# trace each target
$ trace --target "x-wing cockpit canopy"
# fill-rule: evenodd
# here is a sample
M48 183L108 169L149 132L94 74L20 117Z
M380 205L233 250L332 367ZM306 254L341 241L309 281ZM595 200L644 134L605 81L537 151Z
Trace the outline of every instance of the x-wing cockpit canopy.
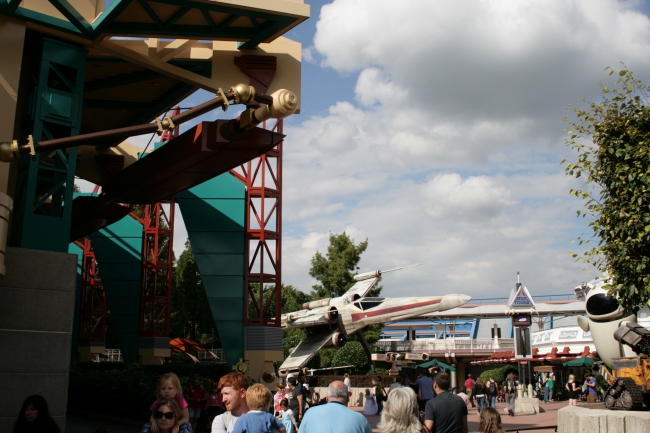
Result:
M354 306L364 311L374 308L382 304L386 299L381 297L377 298L373 298L367 297L369 298L362 298L361 300L354 302Z

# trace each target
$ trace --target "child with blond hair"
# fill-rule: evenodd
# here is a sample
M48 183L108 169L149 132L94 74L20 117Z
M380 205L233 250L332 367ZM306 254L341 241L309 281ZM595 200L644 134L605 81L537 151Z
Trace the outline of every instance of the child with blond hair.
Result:
M264 386L260 384L255 384L248 388L246 392L246 402L250 411L243 415L237 420L232 433L270 433L274 432L287 433L283 425L278 419L268 412L273 402L273 397L270 391Z
M179 433L192 433L192 427L189 421L189 414L187 401L182 397L182 389L180 381L177 375L173 373L167 373L162 376L159 382L157 394L159 398L151 405L150 409L152 413L150 417L150 422L145 424L141 433L159 433L160 429L155 414L159 404L163 400L174 400L180 409L180 419L178 419Z

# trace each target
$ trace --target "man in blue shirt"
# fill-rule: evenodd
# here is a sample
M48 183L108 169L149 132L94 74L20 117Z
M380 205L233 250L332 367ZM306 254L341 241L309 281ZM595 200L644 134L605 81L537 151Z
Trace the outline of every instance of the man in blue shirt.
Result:
M595 377L590 373L587 373L586 378L587 378L587 382L586 382L588 390L587 401L587 403L596 403L597 401L597 381Z
M347 407L348 399L348 390L346 385L341 381L333 381L328 388L328 404L315 406L306 411L299 428L299 433L338 433L343 431L347 433L372 433L372 429L364 416L359 413L352 410Z
M429 375L428 371L420 376L416 381L419 389L418 394L419 399L420 411L424 411L428 401L433 398L433 382Z

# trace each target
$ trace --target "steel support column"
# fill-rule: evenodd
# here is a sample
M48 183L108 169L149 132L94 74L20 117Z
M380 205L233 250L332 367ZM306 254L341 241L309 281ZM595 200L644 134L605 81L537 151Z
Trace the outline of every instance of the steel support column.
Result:
M97 263L90 239L84 238L74 242L83 252L81 268L81 294L79 310L78 347L79 361L88 361L98 353L103 353L105 345L106 307L106 297L98 271Z
M280 326L281 306L281 238L282 216L282 142L277 147L258 158L243 165L237 170L231 170L231 174L246 185L245 252L247 266L245 278L245 326ZM271 128L275 132L282 134L282 119Z
M175 203L171 201L141 206L137 207L141 211L130 214L143 225L142 270L139 315L140 357L142 363L150 364L159 362L161 358L170 356L169 351L170 306L171 300L173 257L173 236Z
M57 150L50 153L23 155L20 161L16 195L16 208L12 243L19 247L55 251L68 252L74 177L76 169L77 147L65 150ZM34 142L78 135L80 126L83 90L87 51L80 47L33 34L29 43L25 45L25 62L36 64L31 75L35 81L31 101L29 129L24 132L26 142L28 134ZM32 59L30 50L34 50L34 44L42 46L42 53L39 59Z

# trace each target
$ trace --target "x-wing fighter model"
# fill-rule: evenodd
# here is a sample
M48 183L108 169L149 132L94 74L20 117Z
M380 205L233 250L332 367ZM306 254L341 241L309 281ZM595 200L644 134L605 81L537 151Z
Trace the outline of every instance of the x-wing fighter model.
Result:
M345 346L347 336L355 333L372 324L403 320L424 314L458 307L468 302L472 297L461 294L451 294L439 296L389 298L372 298L366 296L375 285L381 274L405 268L398 268L385 271L379 270L358 275L353 278L357 281L342 297L322 299L303 304L303 310L284 314L280 317L282 329L303 328L307 335L278 369L281 376L293 371L300 370L320 349L330 346L338 348ZM361 337L361 341L368 353L367 343Z

